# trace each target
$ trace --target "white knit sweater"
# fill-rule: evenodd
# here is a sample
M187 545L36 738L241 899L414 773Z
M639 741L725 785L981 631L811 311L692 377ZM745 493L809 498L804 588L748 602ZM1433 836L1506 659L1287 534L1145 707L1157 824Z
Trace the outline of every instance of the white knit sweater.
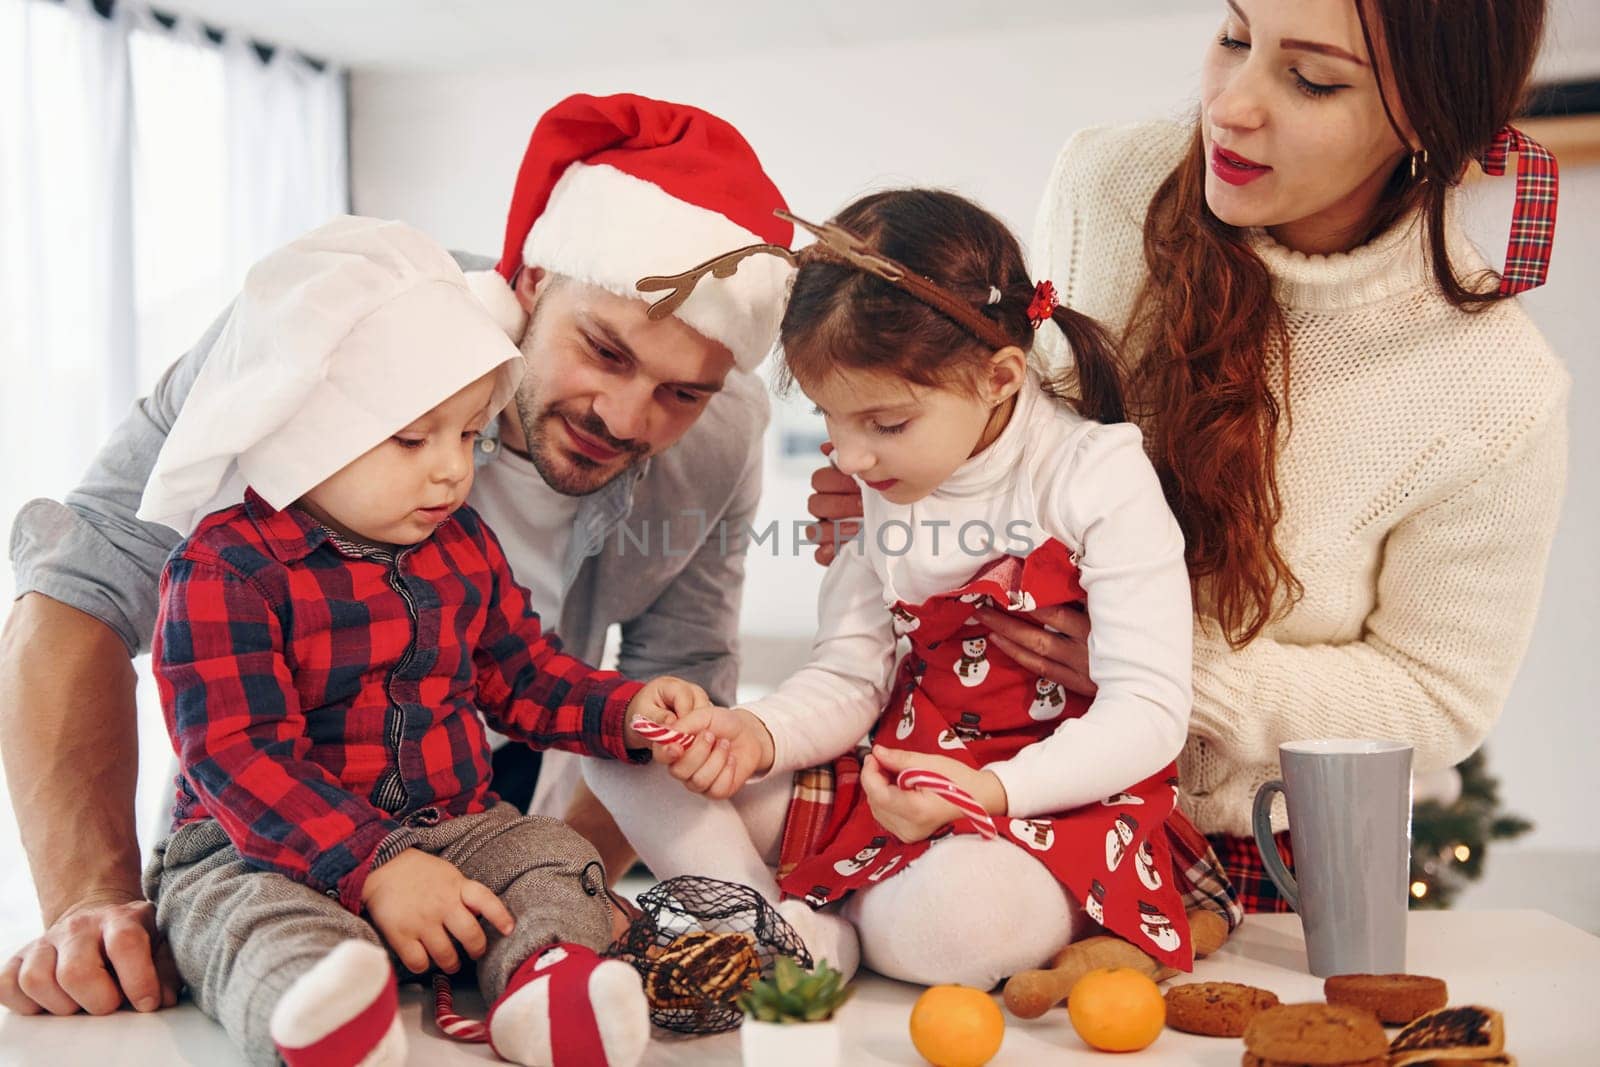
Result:
M1273 275L1290 338L1292 430L1280 448L1278 482L1284 503L1278 542L1306 595L1244 650L1233 651L1212 624L1197 623L1191 739L1180 762L1190 813L1204 832L1248 834L1252 798L1259 784L1278 776L1277 745L1288 740L1331 737L1384 737L1413 744L1416 772L1453 764L1478 746L1496 720L1530 637L1565 482L1568 374L1514 300L1471 315L1453 308L1434 287L1417 224L1405 223L1350 253L1311 257L1288 250L1260 231L1251 238ZM1145 278L1141 231L1150 197L1182 155L1190 130L1169 122L1079 132L1062 150L1046 189L1033 247L1037 276L1053 278L1068 304L1120 331ZM1454 227L1448 237L1458 274L1483 268L1483 256ZM1043 330L1052 357L1064 358L1058 331ZM1280 800L1274 827L1285 826Z

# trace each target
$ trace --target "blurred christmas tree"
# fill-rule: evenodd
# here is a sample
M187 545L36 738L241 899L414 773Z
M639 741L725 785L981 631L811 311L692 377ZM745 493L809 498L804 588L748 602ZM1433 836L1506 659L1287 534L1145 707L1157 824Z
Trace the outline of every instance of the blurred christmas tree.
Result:
M1410 907L1447 909L1467 882L1480 878L1489 842L1516 838L1532 829L1531 823L1500 808L1498 780L1488 773L1482 748L1451 770L1418 782L1412 824Z

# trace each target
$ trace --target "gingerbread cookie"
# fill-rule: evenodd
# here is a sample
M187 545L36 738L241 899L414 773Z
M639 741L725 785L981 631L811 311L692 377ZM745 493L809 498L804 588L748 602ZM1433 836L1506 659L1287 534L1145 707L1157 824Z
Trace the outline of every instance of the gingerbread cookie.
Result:
M1242 1054L1241 1067L1320 1067L1320 1065L1312 1065L1303 1063L1261 1059L1247 1051ZM1339 1067L1387 1067L1388 1062L1386 1058L1378 1058L1354 1063L1337 1065Z
M1376 975L1364 974L1331 976L1324 982L1324 993L1327 1003L1365 1009L1377 1015L1381 1022L1390 1025L1409 1024L1427 1013L1444 1007L1448 1002L1448 991L1444 981L1431 977L1401 974Z
M1226 1037L1241 1037L1251 1018L1264 1009L1276 1006L1279 1002L1275 994L1251 986L1228 982L1200 982L1172 987L1166 991L1167 1025L1177 1030L1205 1036Z
M1268 1008L1256 1014L1247 1025L1243 1036L1246 1049L1258 1059L1267 1063L1335 1067L1384 1060L1389 1050L1388 1040L1376 1016L1364 1010L1323 1004L1292 1004Z

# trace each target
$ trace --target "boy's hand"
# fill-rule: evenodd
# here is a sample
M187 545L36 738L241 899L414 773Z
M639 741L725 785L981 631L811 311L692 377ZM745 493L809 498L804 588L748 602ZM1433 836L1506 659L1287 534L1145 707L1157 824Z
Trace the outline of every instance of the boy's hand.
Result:
M487 939L478 917L488 920L503 935L511 934L515 921L503 902L483 884L465 877L451 862L410 847L368 874L361 896L369 917L384 939L406 967L416 974L427 971L431 962L450 974L460 967L457 943L475 960L486 951Z
M900 789L895 779L902 770L913 769L935 771L949 778L953 784L969 793L992 815L1006 814L1007 801L1004 786L993 772L976 769L949 757L898 750L875 745L861 767L861 783L874 817L882 827L904 843L912 843L926 839L948 824L964 817L962 811L946 800L926 792Z
M674 729L694 736L694 742L686 748L678 745L657 745L655 758L669 767L670 773L692 791L716 799L726 799L734 795L750 777L770 770L775 756L770 733L760 719L747 709L706 706L689 713L672 724Z
M658 759L664 746L653 746L632 728L633 719L641 718L678 729L677 720L694 709L710 705L710 698L700 686L671 676L662 676L649 681L631 700L626 709L625 745L633 749L653 747Z

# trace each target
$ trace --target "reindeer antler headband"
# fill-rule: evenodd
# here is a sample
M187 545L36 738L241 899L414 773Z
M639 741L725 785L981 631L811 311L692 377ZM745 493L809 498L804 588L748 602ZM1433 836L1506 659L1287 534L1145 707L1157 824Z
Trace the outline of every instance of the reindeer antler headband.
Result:
M709 274L719 278L732 277L741 261L752 255L769 254L779 257L798 267L811 258L841 264L883 280L944 315L996 350L1014 344L996 322L985 317L969 302L871 247L866 241L835 224L813 224L779 208L774 214L811 233L817 241L798 252L773 244L757 244L733 250L676 275L645 277L635 284L640 293L671 291L650 305L648 317L655 320L668 316L686 301L700 279Z

